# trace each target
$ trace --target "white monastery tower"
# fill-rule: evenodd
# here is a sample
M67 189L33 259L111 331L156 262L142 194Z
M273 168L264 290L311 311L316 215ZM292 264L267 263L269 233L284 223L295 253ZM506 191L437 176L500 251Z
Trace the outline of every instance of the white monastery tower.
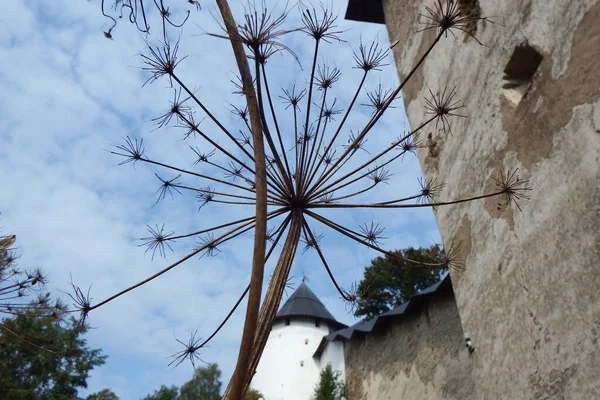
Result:
M338 322L303 281L278 312L261 359L251 384L251 388L258 390L263 394L265 400L310 400L321 370L329 363L334 371L339 371L343 380L345 372L344 364L343 341L327 341L325 336L347 326Z

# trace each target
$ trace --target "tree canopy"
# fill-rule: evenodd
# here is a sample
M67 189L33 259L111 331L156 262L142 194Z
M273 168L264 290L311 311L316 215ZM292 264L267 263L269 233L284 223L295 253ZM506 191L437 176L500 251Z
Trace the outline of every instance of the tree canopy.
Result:
M0 313L9 316L22 315L39 318L51 318L59 321L64 315L66 307L60 300L52 302L49 292L44 291L47 276L40 268L26 270L19 268L16 261L17 257L13 249L16 239L16 235L0 235ZM28 337L23 333L15 330L16 326L10 328L0 321L0 330L5 335L9 334L33 344L36 335ZM41 348L45 343L34 343Z
M175 385L168 387L163 385L152 394L145 397L141 400L195 400L199 399L204 400L221 400L220 392L222 384L221 379L221 371L217 364L210 364L205 367L197 368L192 379L184 384L180 389ZM249 389L242 400L260 400L263 396L258 390Z
M0 399L23 400L71 400L76 398L78 389L87 387L88 374L94 367L104 364L106 356L101 355L101 349L89 349L83 336L87 332L87 327L78 325L74 318L64 321L49 317L40 317L36 315L34 305L32 311L21 315L3 319L2 323L7 329L0 329ZM34 343L43 343L42 348ZM8 332L19 332L18 336ZM44 313L46 309L41 309L39 313Z
M180 390L179 400L195 400L199 399L206 400L221 400L220 391L222 383L220 379L221 377L221 371L217 364L210 364L206 367L202 368L197 368L192 379L183 385Z
M160 385L162 386L152 394L145 397L141 400L179 400L179 393L178 395L179 390L177 386L173 385L170 388L164 385Z
M113 392L109 389L104 389L99 392L92 394L91 394L85 399L88 400L119 400L119 397Z
M367 318L371 318L391 309L410 299L417 292L439 281L446 272L448 268L422 266L413 264L401 259L386 255L372 260L371 265L365 268L363 278L358 287L357 294L358 298L357 305L354 315L358 317L363 316ZM436 245L429 248L415 248L411 247L393 252L406 259L430 263L443 263L443 255Z
M243 399L244 400L258 400L263 398L264 397L260 391L253 389L249 389L246 393Z
M321 370L319 380L314 389L312 400L340 400L345 394L345 383L340 379L341 372L332 370L331 364L327 364L326 367Z

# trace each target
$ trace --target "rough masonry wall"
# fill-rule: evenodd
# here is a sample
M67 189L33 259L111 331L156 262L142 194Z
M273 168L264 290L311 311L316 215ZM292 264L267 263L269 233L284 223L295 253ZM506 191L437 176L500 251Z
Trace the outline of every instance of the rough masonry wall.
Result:
M476 347L473 370L478 399L600 399L600 184L600 0L457 0L478 7L482 16L489 16L493 23L483 21L474 33L482 45L458 32L456 41L451 34L438 44L403 92L405 106L412 127L417 126L426 119L422 101L429 88L433 91L456 87L457 97L464 101L466 118L452 118L452 136L430 128L423 137L425 146L418 155L426 176L448 184L441 193L440 199L454 199L487 193L495 189L492 175L500 170L518 170L519 177L530 181L531 199L520 203L522 213L514 205L498 211L498 199L439 208L436 214L445 244L460 243L467 271L451 274L464 331L471 333ZM434 0L383 0L385 17L391 41L400 40L393 50L400 77L405 76L437 34L433 29L414 35L422 27L418 13L425 13L425 6L433 6ZM503 89L503 73L516 47L527 44L543 57L520 103L513 103L515 91Z
M425 304L416 314L395 318L387 328L377 330L364 337L359 336L346 341L344 345L345 353L346 381L349 400L387 400L408 399L431 400L476 400L471 372L471 357L463 344L463 334L454 297L450 292L433 296L428 296Z

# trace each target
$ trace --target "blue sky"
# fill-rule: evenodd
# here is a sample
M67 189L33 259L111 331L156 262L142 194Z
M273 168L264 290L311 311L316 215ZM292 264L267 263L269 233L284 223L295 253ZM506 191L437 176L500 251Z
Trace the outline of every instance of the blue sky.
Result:
M187 144L205 146L201 141L183 141L181 130L171 127L156 130L152 119L166 112L173 94L165 79L143 86L148 76L140 68L144 37L123 20L113 32L114 40L107 40L102 33L110 24L100 13L99 1L56 0L49 2L14 0L2 5L0 45L0 147L0 174L3 184L0 206L2 231L17 234L21 267L43 267L50 275L49 287L58 297L69 291L69 278L85 289L91 285L92 300L99 301L159 270L194 247L195 242L177 244L165 260L145 253L138 239L146 235L146 225L165 224L165 228L182 234L218 224L224 218L247 217L253 208L208 206L198 212L198 203L191 194L168 198L155 205L159 183L153 173L169 178L171 174L143 165L117 166L121 160L107 151L129 134L143 139L149 153L164 161L191 168L195 159ZM147 285L90 313L89 345L109 356L106 364L92 372L87 393L109 388L125 400L139 399L162 385L181 384L191 377L193 369L187 362L174 369L168 366L170 355L181 349L174 337L186 340L192 331L206 337L219 323L248 283L253 235L249 234L224 246L215 258L194 258ZM182 77L228 126L242 128L228 109L228 101L241 106L241 97L231 94L235 67L228 42L205 34L219 31L213 2L204 1L202 11L195 11L182 33L181 54L189 56L177 68ZM349 212L335 209L327 215L353 228L372 220L386 226L384 246L391 249L431 244L440 240L431 210ZM390 46L385 26L343 21L347 0L332 1L345 42L326 45L318 61L338 66L345 75L333 90L341 108L348 104L361 72L353 68L352 52L361 40ZM362 277L362 270L377 254L315 225L315 231L326 235L322 246L340 283L347 288ZM305 273L308 283L335 316L346 324L354 322L313 252L299 252L292 273L297 284ZM292 33L284 39L302 61L303 71L288 57L274 56L268 67L273 88L305 87L312 42L302 33ZM226 383L235 363L243 319L243 305L215 340L201 354L202 360L219 363ZM418 191L417 178L421 176L417 159L410 155L392 169L392 180L366 199L395 198ZM369 137L368 148L379 149L409 129L400 100ZM392 65L368 78L369 91L381 83L385 89L397 85L396 71ZM355 110L347 125L357 127L370 116L367 106ZM289 27L299 27L298 10L290 6ZM239 21L244 9L236 3L233 8ZM363 91L358 103L368 101ZM203 173L220 174L204 167ZM158 25L151 15L151 27Z

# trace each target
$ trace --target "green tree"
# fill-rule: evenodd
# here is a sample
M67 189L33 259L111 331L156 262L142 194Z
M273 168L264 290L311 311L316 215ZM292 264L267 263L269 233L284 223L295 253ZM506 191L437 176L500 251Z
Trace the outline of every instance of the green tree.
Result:
M409 299L417 292L439 281L447 269L447 268L419 266L397 258L386 255L385 257L378 257L371 261L371 265L365 268L364 276L358 287L357 294L358 298L357 305L354 315L358 317L363 316L371 318L401 304ZM416 248L411 247L393 252L402 257L420 262L443 263L443 256L436 245L429 248Z
M221 372L217 364L210 364L206 367L196 369L193 378L182 386L180 390L179 400L221 400L220 391L222 383L220 379L221 377Z
M119 397L113 392L109 389L104 389L99 392L92 394L91 394L85 399L88 400L119 400Z
M246 393L243 399L244 400L258 400L264 397L260 391L253 389L249 389Z
M3 319L2 323L5 329L0 330L0 399L23 400L71 400L76 397L78 388L86 388L90 370L104 363L106 356L101 355L101 349L91 349L86 346L86 340L82 337L88 329L84 326L78 326L73 318L63 321L48 317L38 317L33 310L25 314ZM32 338L44 343L43 347L34 344ZM8 332L19 332L18 336ZM44 308L39 313L45 313Z
M145 397L141 400L178 400L179 396L178 394L179 390L177 386L173 385L170 388L164 385L160 385L162 386L152 394Z
M340 377L341 373L338 371L333 371L331 364L327 364L327 366L321 371L319 380L316 385L313 394L312 400L339 400L346 395L345 385Z
M62 318L66 309L65 305L60 301L51 302L50 293L44 290L47 279L46 275L41 269L25 270L18 267L16 262L17 258L13 248L16 241L16 235L0 235L0 314L13 315L27 315L45 318L50 317L56 319ZM5 334L10 334L18 338L25 338L23 334L7 327L4 323L0 322L0 330ZM36 338L28 338L29 343L33 343ZM41 347L44 343L34 343ZM36 305L32 309L30 302ZM35 296L35 301L31 298Z

